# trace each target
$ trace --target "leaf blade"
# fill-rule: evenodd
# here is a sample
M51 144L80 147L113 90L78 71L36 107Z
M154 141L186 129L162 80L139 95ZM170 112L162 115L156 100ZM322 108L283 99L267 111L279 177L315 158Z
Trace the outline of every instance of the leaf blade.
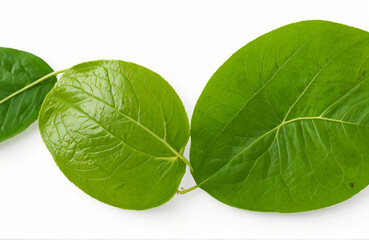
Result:
M101 201L120 208L141 210L158 206L164 203L174 196L185 171L185 165L177 156L182 154L189 137L189 123L181 101L169 84L157 74L143 67L134 64L121 61L96 61L78 65L67 71L47 97L41 111L40 120L40 132L55 161L66 177L78 187L91 196Z
M289 212L312 210L328 206L342 201L354 195L369 183L368 178L362 177L360 172L347 176L339 171L338 162L346 168L367 170L367 164L361 164L361 158L368 158L365 147L360 142L363 136L356 136L358 125L368 121L365 114L360 115L359 110L366 113L364 105L367 94L366 70L369 53L367 32L338 24L320 21L307 21L285 26L260 37L239 50L215 73L204 90L196 106L192 120L191 162L195 170L193 175L198 185L217 199L229 205L251 210ZM358 97L352 97L357 95L361 99L349 114L345 115L338 110L329 112L330 105L335 105L343 111L355 104ZM338 173L340 177L318 181L312 169L317 169L319 175ZM327 194L319 182L332 187L331 180L340 188L333 193ZM349 94L350 103L339 101L351 89L359 89L359 95ZM355 161L348 163L348 151L355 156ZM327 131L342 142L335 142L328 137ZM343 144L348 138L354 142L349 148ZM342 125L341 120L352 125L339 129L338 125ZM328 122L329 129L321 125L322 120ZM324 144L330 147L328 156L325 153ZM354 150L354 146L359 146L360 155ZM308 196L301 191L309 192L313 197ZM365 88L355 88L359 84ZM300 143L299 139L309 139ZM320 140L321 146L314 143ZM345 182L340 182L343 175ZM234 107L229 109L224 109L228 106ZM366 128L363 132L369 134ZM276 132L273 138L271 132ZM213 114L209 109L215 110ZM339 148L347 150L342 152ZM349 187L354 183L355 187ZM309 182L305 184L302 180Z

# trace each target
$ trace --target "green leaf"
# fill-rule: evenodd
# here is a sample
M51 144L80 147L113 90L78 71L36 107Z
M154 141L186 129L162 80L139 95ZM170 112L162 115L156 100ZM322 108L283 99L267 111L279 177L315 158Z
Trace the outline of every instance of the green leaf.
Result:
M185 110L178 96L168 83L161 77L150 70L136 64L120 61L94 61L75 66L66 72L46 97L40 113L39 126L42 137L58 166L68 179L85 192L98 200L120 208L141 210L158 206L166 202L173 197L177 190L186 168L185 160L182 155L186 144L189 138L189 124Z
M51 77L34 86L32 86L36 81L53 71L48 64L36 56L26 52L8 48L0 48L0 142L12 137L23 131L32 123L36 120L43 100L45 96L56 82L56 77Z
M326 207L343 201L351 197L368 185L369 181L369 59L369 33L358 29L335 23L322 21L306 21L288 25L261 36L243 47L224 63L211 78L196 105L192 120L192 141L190 154L194 178L199 186L221 202L239 208L260 211L295 212L311 210Z

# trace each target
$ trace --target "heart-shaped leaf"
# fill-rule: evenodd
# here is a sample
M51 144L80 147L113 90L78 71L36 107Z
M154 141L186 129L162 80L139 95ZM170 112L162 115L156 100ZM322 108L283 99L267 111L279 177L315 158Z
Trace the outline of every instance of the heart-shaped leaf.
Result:
M351 197L368 185L369 179L369 33L358 29L335 23L322 21L306 21L288 25L261 36L240 49L220 67L210 80L197 103L192 120L191 163L194 169L193 176L199 186L220 201L238 208L261 211L294 212L317 209L341 202Z
M26 52L8 48L0 48L0 142L12 137L26 129L28 126L36 120L44 98L56 82L56 77L47 77L43 79L42 78L53 71L43 60L31 54ZM40 83L32 85L41 79Z
M41 134L56 163L67 178L85 192L95 198L108 204L127 209L147 209L163 204L173 197L185 172L186 162L182 154L189 138L189 125L187 116L182 103L178 96L168 83L157 74L141 66L121 61L95 61L77 65L66 72L46 97L40 113L39 124Z

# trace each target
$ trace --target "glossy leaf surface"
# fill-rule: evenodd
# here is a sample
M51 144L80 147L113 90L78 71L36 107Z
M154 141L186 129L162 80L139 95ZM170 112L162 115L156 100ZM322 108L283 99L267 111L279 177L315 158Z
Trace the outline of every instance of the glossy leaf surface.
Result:
M30 84L53 71L43 60L27 52L6 48L0 48L0 142L12 137L26 129L28 126L36 120L44 98L56 82L56 78L52 77L10 98L10 96Z
M369 33L358 29L335 23L322 21L306 21L288 25L261 36L243 47L224 63L211 78L196 105L192 120L192 140L190 156L194 171L193 175L198 185L218 200L232 206L244 209L262 211L295 212L311 210L326 207L348 199L368 185L369 179Z
M127 209L147 209L163 204L173 197L184 174L186 166L180 157L189 138L189 126L188 119L181 101L178 96L168 83L157 74L141 66L131 63L120 61L95 61L77 65L66 72L47 96L40 113L39 126L43 139L59 167L68 179L85 192L95 198L108 204Z

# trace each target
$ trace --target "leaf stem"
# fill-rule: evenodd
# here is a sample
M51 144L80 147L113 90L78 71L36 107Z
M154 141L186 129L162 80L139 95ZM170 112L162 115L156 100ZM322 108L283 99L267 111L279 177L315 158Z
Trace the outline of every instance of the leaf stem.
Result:
M184 194L196 189L200 186L198 185L196 185L187 189L179 190L178 189L177 193L182 194Z
M176 156L177 157L183 161L187 166L189 166L191 172L193 172L194 171L191 164L190 163L183 155L185 148L185 146L182 147L178 153L174 148L173 148L165 141L163 139L159 138L159 140L165 144Z
M187 165L188 165L192 173L194 170L195 169L193 169L191 164L190 163L183 155L179 154L177 156Z
M53 76L55 76L68 70L70 69L63 69L65 70L55 71L50 73L33 82L30 84L15 92L5 98L1 100L0 99L0 104L1 104L12 98L21 93L38 84L44 81Z

